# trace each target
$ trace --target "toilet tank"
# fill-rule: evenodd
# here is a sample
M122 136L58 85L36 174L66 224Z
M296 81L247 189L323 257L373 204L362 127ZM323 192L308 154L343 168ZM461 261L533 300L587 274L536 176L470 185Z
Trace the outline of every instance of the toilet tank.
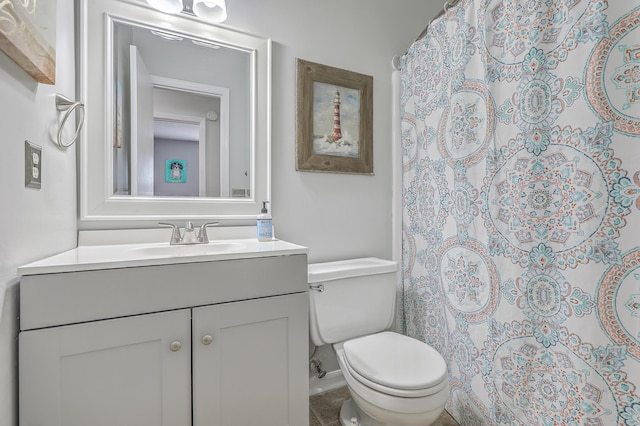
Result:
M353 338L382 331L390 327L394 318L396 291L396 272L398 268L397 262L374 258L362 258L340 261L312 264L308 264L308 280L310 288L310 333L312 342L316 345L332 344Z

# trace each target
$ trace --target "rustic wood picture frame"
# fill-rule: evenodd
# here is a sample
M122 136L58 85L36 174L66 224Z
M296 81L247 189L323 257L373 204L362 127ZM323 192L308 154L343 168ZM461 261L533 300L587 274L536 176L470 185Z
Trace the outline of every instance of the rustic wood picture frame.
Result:
M56 8L57 0L22 2L15 0L0 1L0 49L40 84L55 84L56 46Z
M303 171L362 174L373 175L373 77L296 58L297 101L296 106L296 170ZM342 133L341 120L345 120L352 131ZM331 135L327 130L327 126L333 126ZM342 103L347 109L343 113L340 108Z

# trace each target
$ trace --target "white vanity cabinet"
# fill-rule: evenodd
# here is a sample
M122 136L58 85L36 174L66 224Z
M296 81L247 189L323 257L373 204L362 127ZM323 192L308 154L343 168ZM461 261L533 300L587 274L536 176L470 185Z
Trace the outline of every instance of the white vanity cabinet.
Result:
M303 367L308 379L306 362L308 358L308 336L303 327L308 327L307 294L298 294L195 308L193 314L193 426L216 425L224 426L231 425L306 425L308 421L308 405L302 404L301 398L308 399L308 390L298 387Z
M124 425L166 425L187 426L191 424L191 327L190 310L174 311L22 332L20 336L20 402L20 425L103 426ZM176 342L182 342L179 350Z
M308 301L306 278L306 254L202 262L23 275L21 282L21 331L19 337L19 398L21 426L110 426L114 425L219 426L299 426L308 424Z

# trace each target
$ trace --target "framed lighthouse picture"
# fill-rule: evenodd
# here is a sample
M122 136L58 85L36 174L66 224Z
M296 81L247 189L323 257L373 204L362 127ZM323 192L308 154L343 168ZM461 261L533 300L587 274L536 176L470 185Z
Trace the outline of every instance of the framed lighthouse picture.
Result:
M363 174L373 175L373 133L372 129L373 111L373 77L296 58L297 84L297 95L296 116L297 130L296 153L296 170L304 171Z

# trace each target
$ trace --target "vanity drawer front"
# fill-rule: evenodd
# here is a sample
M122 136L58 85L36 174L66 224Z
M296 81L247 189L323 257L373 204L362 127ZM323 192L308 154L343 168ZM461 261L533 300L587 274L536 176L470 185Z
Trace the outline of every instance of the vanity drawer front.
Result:
M25 330L183 308L307 291L307 255L302 255L283 256L220 261L77 272L23 276L20 285L20 330Z

